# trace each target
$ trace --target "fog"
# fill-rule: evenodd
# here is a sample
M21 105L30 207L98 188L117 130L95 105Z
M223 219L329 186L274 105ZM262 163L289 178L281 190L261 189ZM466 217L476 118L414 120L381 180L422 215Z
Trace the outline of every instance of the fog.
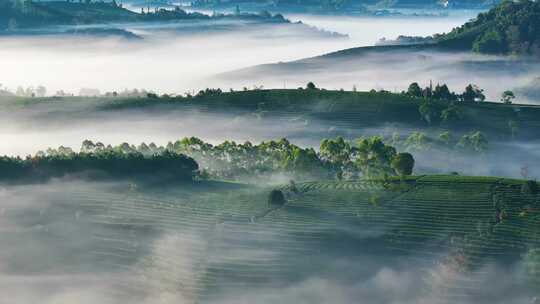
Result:
M137 190L131 190L127 182L103 183L55 180L47 184L0 187L3 205L0 217L0 240L4 246L0 258L0 288L9 303L19 304L35 302L48 303L197 303L350 303L360 299L369 303L454 303L459 295L458 303L529 303L532 291L524 285L523 265L517 263L501 265L487 261L469 274L461 274L444 260L453 253L442 250L436 251L427 243L405 254L377 244L376 237L390 227L374 224L366 225L342 215L331 215L322 210L290 207L268 213L265 199L258 195L263 189L236 189L236 193L211 188L201 188L185 185L166 185L152 186L139 183ZM267 215L254 221L252 216L262 212ZM315 221L318 225L301 225L302 221Z
M479 11L461 11L458 13L452 13L448 16L432 17L419 17L405 16L383 17L320 16L314 15L286 15L291 21L299 21L332 31L343 33L347 33L351 38L348 43L344 43L342 48L345 48L374 45L380 38L394 39L401 35L412 36L430 36L437 33L444 33L476 17Z
M286 85L290 88L305 86L306 80L313 81L321 88L352 90L353 86L360 90L382 89L394 92L402 92L413 82L418 82L424 87L429 86L430 81L434 84L445 83L459 95L469 83L475 84L482 88L488 100L498 102L503 91L518 89L531 83L540 73L540 61L530 58L520 58L482 55L460 52L445 52L425 48L408 50L409 49L358 50L347 53L334 53L326 56L286 63L260 66L222 74L219 78L232 84L248 78L272 86ZM540 100L517 90L515 103L526 103L539 104Z
M224 87L229 83L209 77L216 74L260 64L295 60L318 55L349 47L372 45L381 37L394 38L399 34L410 35L421 35L447 31L467 20L468 16L400 20L395 18L309 18L305 16L294 16L293 20L306 17L313 24L307 24L349 35L349 39L331 37L306 26L295 24L278 24L270 25L225 21L189 21L174 23L111 25L103 28L121 28L138 35L144 39L128 39L117 36L63 34L53 35L54 31L62 32L66 29L54 28L48 30L48 34L19 37L8 36L0 38L0 65L2 69L1 83L13 91L19 86L25 87L42 85L48 88L49 95L61 90L77 94L81 88L95 88L103 92L133 88L144 88L163 93L181 93L208 87ZM273 86L277 85L247 78L233 85L237 88L256 85ZM70 28L75 32L99 26ZM407 25L396 28L396 24Z
M95 182L62 178L39 184L0 184L0 304L9 304L128 303L222 304L243 303L366 303L383 304L430 303L529 303L536 290L524 284L524 266L519 261L503 264L488 260L466 276L447 263L455 253L447 249L435 249L437 244L423 244L406 253L393 251L381 245L378 239L392 227L381 224L368 225L352 217L306 206L288 206L274 210L267 205L268 185L247 185L215 182L199 183L152 183L137 179ZM130 25L125 29L141 38L44 33L39 35L0 38L1 85L14 91L19 86L46 86L50 95L59 90L77 94L81 88L113 91L140 87L162 93L183 93L208 87L241 88L245 86L294 87L313 81L322 87L401 90L412 81L448 83L456 91L471 81L483 87L493 100L501 90L524 84L539 71L538 62L465 54L452 54L427 51L362 55L358 58L310 60L291 65L261 67L223 74L265 63L293 61L350 47L373 45L380 37L393 38L398 35L427 35L448 30L464 22L469 16L415 19L290 16L326 30L349 34L349 40L299 25L276 25L215 23ZM170 106L104 111L105 99L32 99L20 104L0 96L0 155L22 156L62 145L78 149L85 138L109 144L153 142L160 145L192 135L214 144L229 140L258 142L286 137L296 145L317 147L321 139L340 135L352 140L361 136L424 131L406 125L384 124L360 128L313 119L305 115L277 115ZM487 155L473 156L440 151L415 153L418 173L451 173L521 177L523 166L530 168L528 178L540 178L540 141L492 142Z
M433 140L437 139L442 130L438 130L393 123L363 126L335 121L322 120L300 113L288 115L251 112L211 110L203 107L165 106L157 106L148 108L119 110L103 110L102 106L107 103L106 99L80 100L67 98L62 100L51 100L30 105L8 107L0 113L0 150L2 155L18 155L22 157L51 148L66 146L78 151L83 141L87 139L105 144L118 145L125 142L136 145L143 143L153 143L164 146L181 138L195 136L213 144L219 144L227 140L233 140L240 143L247 141L255 143L286 138L296 145L318 149L321 140L342 136L352 141L363 136L381 135L390 138L395 133L399 133L403 141L412 132L423 132ZM522 168L528 168L528 178L540 178L540 142L536 140L522 141L515 140L503 141L488 137L490 141L486 155L478 155L451 150L440 150L436 147L426 152L420 151L412 151L416 161L416 174L457 172L463 175L490 176L500 176L522 178ZM455 133L456 141L462 135Z

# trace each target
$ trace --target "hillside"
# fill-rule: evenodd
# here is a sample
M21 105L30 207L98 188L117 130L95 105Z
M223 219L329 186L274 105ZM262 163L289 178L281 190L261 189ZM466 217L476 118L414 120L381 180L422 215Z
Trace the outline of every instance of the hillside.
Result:
M458 120L443 122L439 117L430 124L423 120L418 108L424 101L423 99L389 92L360 92L325 90L289 90L277 89L275 90L260 90L217 93L192 97L164 98L106 98L98 105L98 109L109 111L146 107L159 109L161 105L173 109L194 109L212 112L228 111L239 113L278 117L292 119L299 116L308 120L321 120L331 122L337 127L357 128L382 126L386 124L401 124L419 128L448 129L460 132L474 130L479 130L498 139L508 138L511 134L507 123L514 120L520 127L519 138L537 138L536 128L540 125L540 107L529 105L509 105L487 102L463 103L457 104L461 115ZM447 101L432 101L433 109L438 117L450 105Z
M10 263L7 269L29 272L55 270L96 271L101 274L114 274L116 279L108 283L116 291L106 295L136 301L146 292L153 296L166 294L189 303L210 303L229 299L236 303L238 288L252 291L242 295L248 303L295 287L308 294L317 294L317 285L303 291L314 280L324 277L325 293L332 289L334 284L355 290L354 295L365 297L384 291L384 303L406 300L415 303L432 298L467 304L474 299L483 303L521 303L514 300L537 297L534 251L539 245L540 215L539 195L522 189L526 181L495 178L474 178L455 176L420 176L401 181L311 182L282 187L287 199L283 206L268 204L269 188L217 182L201 182L188 185L157 183L151 185L118 183L111 185L67 183L53 183L47 189L38 187L6 188L6 195L16 194L30 203L35 196L40 203L53 202L45 209L28 203L7 208L4 216L24 218L20 232L3 232L7 248L3 254ZM47 240L36 245L45 255L32 264L36 251L19 249L15 245L38 236ZM401 293L400 289L388 288L398 283L413 288L411 293ZM333 303L351 303L350 299L342 299ZM370 285L371 280L383 280L375 286ZM339 289L346 298L349 291ZM520 269L520 261L528 268ZM124 276L130 277L127 285ZM42 229L30 229L39 225ZM295 303L311 303L299 300Z
M47 26L52 25L83 25L87 24L140 22L159 21L170 21L192 19L212 20L217 19L233 19L255 21L271 23L289 23L282 15L258 14L242 14L238 15L228 14L229 15L219 14L210 16L196 12L187 12L177 7L169 10L163 9L147 10L142 10L140 14L127 9L120 5L116 1L108 2L95 2L89 1L81 2L57 1L35 2L30 1L20 2L5 1L0 4L0 30L8 30L12 31L22 28L30 28Z
M506 54L510 53L540 56L540 5L539 1L523 0L518 1L505 1L485 13L479 14L477 18L455 29L449 33L438 36L439 45L446 48L472 50L480 53L499 54Z
M458 0L445 2L436 0L342 0L325 1L317 0L280 0L271 2L262 0L234 0L230 1L208 0L196 0L192 5L197 8L230 9L234 9L238 6L245 10L254 11L262 9L266 9L283 13L296 12L320 14L338 14L361 15L392 15L401 14L388 9L405 9L418 10L417 14L422 14L421 10L428 9L442 10L455 8L462 9L475 9L492 7L499 0Z
M341 250L365 250L374 244L373 255L380 249L386 255L392 251L395 255L437 260L446 271L455 273L437 273L438 279L443 278L444 282L432 281L431 284L444 283L447 294L440 296L452 298L459 296L465 298L477 292L484 292L486 276L482 278L482 264L492 260L509 266L522 258L530 248L539 248L540 206L539 194L528 194L523 181L494 178L447 176L422 176L408 179L404 182L313 182L282 188L291 195L284 208L274 212L264 218L265 223L285 218L305 233L310 230L315 234L323 228L342 232L349 231L372 236L364 246L360 240L355 247L352 234L346 247L337 247ZM321 239L318 248L337 248L327 244ZM514 284L517 290L524 290L525 277L522 282ZM534 277L529 281L532 285L540 277ZM467 273L466 277L459 277L459 273ZM346 225L357 226L357 231L351 228ZM298 225L307 221L307 225Z

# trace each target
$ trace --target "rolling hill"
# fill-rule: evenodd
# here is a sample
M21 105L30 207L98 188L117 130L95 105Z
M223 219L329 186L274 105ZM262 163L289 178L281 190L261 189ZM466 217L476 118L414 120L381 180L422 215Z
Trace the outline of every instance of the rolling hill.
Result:
M103 98L96 108L103 111L112 111L143 108L147 109L165 107L172 109L193 109L212 112L228 111L239 114L251 114L291 119L301 114L304 119L328 121L337 127L342 126L350 128L375 127L387 124L399 124L421 128L448 129L460 132L468 130L479 130L497 139L508 138L510 134L508 121L516 121L520 126L520 137L537 139L536 129L540 124L540 107L532 105L522 105L516 104L508 105L490 102L464 103L459 104L462 114L460 121L448 122L437 121L431 125L424 121L418 110L424 99L387 92L361 92L326 90L287 89L277 89L273 90L260 90L229 92L186 98ZM450 105L446 101L433 101L434 108L439 114Z
M438 43L442 48L472 50L479 53L498 54L515 54L540 56L540 5L539 1L524 0L519 1L505 1L485 13L480 13L477 18L455 29L449 33L437 36Z
M338 303L348 303L355 297L367 297L384 290L384 296L376 302L439 300L444 303L516 303L537 296L538 266L535 255L540 244L540 196L534 187L524 181L499 178L450 176L416 176L405 180L333 182L319 181L279 187L286 197L284 206L269 205L267 198L271 188L214 182L189 184L139 183L128 185L120 181L112 185L67 183L65 188L59 181L46 188L31 186L5 189L8 196L14 191L28 202L33 195L51 203L41 215L24 205L8 207L5 216L25 219L17 238L7 232L2 232L7 245L37 236L48 241L39 243L40 252L48 252L40 261L43 272L59 263L54 271L89 271L85 264L102 276L111 275L117 278L109 284L116 291L105 296L136 301L164 296L190 303L213 303L223 301L237 301L240 287L243 301L267 303L276 291L282 300L292 296L289 289L300 289L304 293L318 295L317 288L309 283L324 276L326 293L334 290L333 284L340 285ZM25 263L32 259L35 251L17 251L19 246L8 246L2 255L20 272L36 272L36 263ZM415 292L405 293L394 285L371 285L381 275L393 278ZM287 300L305 303L311 302L301 297ZM31 229L39 224L42 230Z

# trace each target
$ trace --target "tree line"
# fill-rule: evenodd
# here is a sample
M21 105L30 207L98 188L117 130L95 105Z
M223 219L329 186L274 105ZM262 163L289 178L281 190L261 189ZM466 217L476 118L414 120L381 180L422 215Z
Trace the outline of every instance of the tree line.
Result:
M131 150L127 151L120 146L115 148L111 147L99 150L75 152L69 148L61 146L57 149L48 149L44 152L39 152L35 155L24 158L4 156L0 157L0 180L11 181L20 179L27 180L45 180L57 177L74 176L94 178L148 176L159 176L183 180L192 180L198 173L198 164L194 159L185 155L168 151L164 151L150 155L145 155L137 151Z
M184 179L201 178L244 180L252 180L258 178L266 178L272 175L281 174L297 179L327 179L380 178L399 175L409 175L413 173L414 159L410 153L398 153L394 147L384 143L382 137L374 136L359 139L353 143L340 138L322 140L319 153L312 148L303 148L291 143L285 138L254 144L248 141L244 143L226 141L218 145L213 145L195 137L186 138L161 146L143 143L137 146L126 143L115 146L84 140L79 153L65 147L41 151L25 158L4 156L0 158L0 178L5 179L28 178L41 179L76 174L99 173L114 177L124 177L134 175L169 175L176 178Z

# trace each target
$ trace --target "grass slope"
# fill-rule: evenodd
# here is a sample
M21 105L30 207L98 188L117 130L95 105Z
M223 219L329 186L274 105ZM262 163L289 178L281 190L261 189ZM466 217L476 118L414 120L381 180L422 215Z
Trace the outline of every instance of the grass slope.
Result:
M521 255L529 249L540 246L540 195L522 195L521 190L524 181L485 177L439 176L408 177L405 181L309 182L281 188L287 195L287 203L281 207L271 206L266 202L270 188L213 182L202 182L191 185L162 185L131 187L122 190L120 186L108 191L77 190L76 186L61 191L62 198L69 199L68 207L81 214L75 223L87 227L92 234L92 248L82 255L97 269L132 271L132 283L117 290L127 300L145 286L153 286L159 293L180 294L196 303L218 299L223 293L252 290L284 287L315 275L326 275L350 280L371 273L375 264L389 267L405 262L419 268L421 278L431 282L434 276L443 277L441 286L428 286L435 289L444 288L443 296L454 300L481 292L484 272L483 265L489 262L511 266L520 261ZM497 213L493 201L502 195L506 203L504 218L495 224L493 220ZM339 261L361 261L368 257L370 265L360 269L354 264L343 264L356 270L340 269ZM516 290L526 289L531 278L519 275L514 283ZM53 235L68 225L43 223ZM69 211L49 208L46 215L65 214ZM73 221L72 216L63 216L61 222ZM440 269L433 270L433 265L442 265Z
M406 181L318 182L298 184L294 190L290 186L282 189L290 195L287 205L263 220L279 222L285 221L289 228L316 235L323 229L370 235L372 244L383 244L376 250L391 251L400 256L414 256L421 259L434 259L452 271L463 275L462 279L454 279L445 283L451 291L447 296L470 295L480 291L480 282L469 281L471 277L481 278L482 266L489 261L509 266L518 261L531 248L538 248L540 244L540 194L526 195L521 190L524 181L485 177L437 176L410 177ZM538 281L538 277L528 277L516 284L517 290ZM503 201L504 207L497 209L495 200ZM351 247L355 248L355 244L345 244Z
M429 124L422 120L419 110L419 106L423 100L400 94L320 90L301 90L277 89L271 90L242 91L189 98L96 98L30 99L6 99L5 106L11 107L22 104L31 105L43 105L49 103L58 107L63 101L68 109L70 104L85 104L81 101L89 101L102 111L122 110L138 108L152 108L169 107L173 109L194 109L200 111L230 111L243 114L248 113L259 115L275 115L280 117L293 119L300 115L306 119L318 119L332 122L337 127L351 127L355 128L374 127L386 124L406 124L412 127L423 128L428 127L467 132L474 130L481 131L493 138L508 138L512 135L508 123L513 120L519 127L518 138L537 138L536 130L540 127L540 107L531 105L508 105L488 102L465 104L458 106L462 111L462 119L454 122ZM447 102L435 101L435 108L439 113L448 106Z

